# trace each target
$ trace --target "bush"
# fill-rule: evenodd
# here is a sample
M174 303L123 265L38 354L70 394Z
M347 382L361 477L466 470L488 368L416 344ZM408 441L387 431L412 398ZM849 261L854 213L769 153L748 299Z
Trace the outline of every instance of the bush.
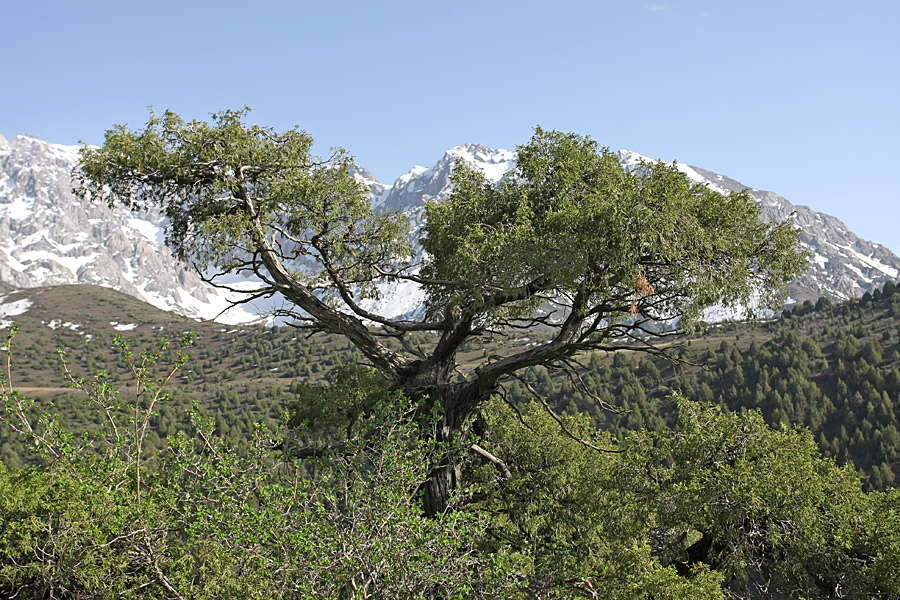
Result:
M556 416L544 401L515 406L494 399L483 412L483 439L465 441L480 459L467 463L470 485L456 495L445 512L425 517L421 491L431 472L453 450L436 444L431 431L442 415L424 415L365 368L336 370L330 385L297 386L303 405L294 407L292 431L274 432L258 424L239 450L215 432L215 422L193 408L190 431L159 440L157 452L148 452L149 424L158 407L170 401L164 386L186 362L184 352L163 344L137 356L121 338L116 342L136 379L128 397L100 373L90 378L69 377L106 425L75 437L39 406L6 386L0 388L8 423L41 453L42 467L0 467L0 596L78 599L133 598L313 598L524 599L613 598L619 600L788 597L900 598L900 492L863 493L856 473L822 457L807 430L769 428L758 413L734 414L677 397L678 428L628 433L618 440L592 428L587 415Z
M167 355L167 344L136 359L127 344L119 342L142 390L130 403L118 403L118 391L101 376L71 380L87 394L87 402L108 416L103 432L76 438L61 429L47 413L33 420L34 404L13 391L3 390L9 424L29 436L46 461L42 468L0 470L0 595L11 597L100 598L423 598L504 597L515 577L497 581L492 563L474 551L484 525L482 516L461 510L426 519L421 509L418 490L443 451L424 437L408 400L389 395L371 407L356 435L335 447L312 448L313 464L287 455L278 436L258 425L248 451L239 452L213 433L214 423L193 410L194 436L176 435L154 457L141 456L147 421L155 406L167 401L163 385L183 363L183 354Z

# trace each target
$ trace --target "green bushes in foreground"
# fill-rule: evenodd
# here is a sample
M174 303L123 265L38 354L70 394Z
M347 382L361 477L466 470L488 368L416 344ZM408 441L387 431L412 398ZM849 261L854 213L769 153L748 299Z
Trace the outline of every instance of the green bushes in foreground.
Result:
M137 397L126 402L101 377L74 380L91 407L105 415L107 427L78 437L65 432L35 406L6 385L1 393L9 423L29 438L45 459L41 468L15 469L0 465L0 596L28 598L605 598L624 599L900 597L900 494L896 491L863 493L856 473L821 457L811 436L804 430L772 430L756 412L740 415L678 399L679 425L674 429L634 432L619 441L590 427L587 417L553 418L539 402L513 407L496 399L485 408L483 437L464 441L474 450L462 484L447 511L429 519L423 513L421 491L431 469L447 452L426 434L440 416L417 414L413 404L383 388L357 395L352 427L337 426L336 413L326 420L326 429L341 439L324 440L309 412L295 415L295 429L280 435L261 427L242 453L215 435L211 424L195 411L193 435L174 436L152 456L142 453L146 416L167 399L163 385L184 359L164 348L137 356L122 344L136 377ZM333 383L346 388L350 379L372 384L348 369L348 380Z
M580 582L603 598L892 598L900 596L900 494L896 491L863 493L856 471L823 458L808 430L777 431L768 427L758 413L732 414L713 406L678 400L679 427L653 432L634 432L616 445L611 435L592 432L586 415L565 419L567 433L535 402L516 411L498 403L489 417L494 454L505 462L513 477L501 484L484 467L480 468L485 498L480 506L493 516L490 532L498 549L525 548L533 565L527 580L534 597L579 597L558 591L560 582Z
M67 598L367 598L466 597L486 591L478 566L493 559L476 555L474 545L484 524L479 514L458 511L430 520L421 513L416 490L440 452L421 435L407 401L386 396L365 418L363 434L342 441L340 449L316 452L313 461L289 457L268 430L259 426L248 451L239 452L213 433L215 424L194 412L194 436L174 435L165 449L152 456L141 456L147 420L154 406L169 401L162 388L184 361L183 353L172 356L165 344L156 351L135 356L126 344L119 342L136 377L136 399L125 403L101 376L72 381L85 392L86 402L107 416L105 429L77 438L62 430L46 412L32 420L33 404L8 387L2 392L8 424L30 437L47 466L18 470L0 466L0 597ZM488 596L504 597L504 587L493 580Z

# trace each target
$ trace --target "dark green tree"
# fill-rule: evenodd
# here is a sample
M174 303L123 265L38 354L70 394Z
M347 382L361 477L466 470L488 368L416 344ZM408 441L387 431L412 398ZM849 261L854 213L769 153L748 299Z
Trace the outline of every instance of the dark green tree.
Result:
M438 405L442 418L433 435L449 447L458 446L479 410L504 383L529 367L564 365L585 350L631 348L657 353L651 322L666 319L690 330L705 308L715 304L775 306L783 285L804 268L805 256L796 249L797 233L788 222L765 223L748 193L723 195L691 182L675 167L658 162L628 173L612 153L587 137L539 129L519 151L516 171L497 186L490 184L480 172L460 162L453 173L453 193L447 201L428 203L422 241L426 253L421 263L410 260L409 225L403 214L372 208L364 187L354 179L352 159L340 149L324 160L311 155L312 138L296 128L283 133L244 122L246 110L213 114L211 122L185 121L175 114L152 115L143 131L114 126L101 148L83 148L76 186L79 194L138 209L161 209L168 218L167 242L179 257L218 282L223 274L250 273L260 284L243 299L279 295L286 301L277 314L313 328L345 336L392 385L420 404L425 414ZM457 355L469 341L540 324L553 330L548 342L498 356L490 355L462 370ZM368 311L364 300L378 296L381 285L411 280L426 292L426 309L418 319L396 319ZM443 511L462 474L460 454L452 452L433 470L424 501L428 513ZM433 345L415 348L408 339L414 332L431 332ZM543 304L555 307L551 317L538 310Z
M900 525L898 491L863 493L856 472L822 457L809 431L793 429L773 430L757 412L725 413L718 408L678 399L678 427L628 433L613 452L598 453L583 442L609 447L614 443L609 434L592 431L584 415L563 416L564 430L535 402L514 411L497 402L488 413L492 433L487 447L503 462L509 474L499 478L493 468L478 467L475 476L482 482L484 511L496 515L488 531L498 547L529 554L532 563L526 581L531 597L676 598L894 598L900 591L900 577L896 574Z

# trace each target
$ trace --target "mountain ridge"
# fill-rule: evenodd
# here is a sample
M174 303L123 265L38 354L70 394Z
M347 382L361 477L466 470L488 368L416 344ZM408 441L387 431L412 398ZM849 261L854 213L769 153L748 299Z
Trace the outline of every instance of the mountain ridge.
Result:
M262 319L275 303L268 301L225 311L235 294L214 288L178 262L163 242L165 222L159 211L135 213L123 208L87 202L73 195L70 174L78 159L78 147L53 144L25 134L10 140L0 139L0 241L0 277L0 281L16 288L87 283L118 289L158 307L194 318L219 320L225 323L246 323ZM774 192L762 191L702 168L678 163L677 167L692 181L726 193L747 188L766 219L792 218L801 232L801 245L811 253L810 268L787 288L795 303L824 296L840 300L858 296L899 276L900 259L883 246L861 239L835 217L801 206L796 206ZM412 224L416 241L424 221L425 202L445 199L451 192L450 174L456 161L463 160L483 171L489 180L495 183L515 167L516 152L474 144L465 144L448 149L432 167L416 166L387 186L362 167L355 167L354 177L369 189L373 206L404 212ZM381 285L382 299L369 301L365 308L391 316L414 313L424 300L424 293L413 284ZM636 169L647 158L635 152L622 150L615 154L627 169ZM252 287L252 280L236 280L236 287ZM421 259L422 247L415 242L414 251Z

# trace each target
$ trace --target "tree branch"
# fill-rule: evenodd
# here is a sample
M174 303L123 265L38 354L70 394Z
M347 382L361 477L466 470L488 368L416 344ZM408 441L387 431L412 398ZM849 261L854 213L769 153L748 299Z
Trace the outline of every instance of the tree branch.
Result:
M469 447L474 453L495 466L501 475L501 479L505 481L512 478L512 473L504 461L477 444L473 444Z
M521 382L532 395L543 406L546 411L557 423L566 435L575 441L593 450L603 453L622 453L622 450L603 448L596 446L571 432L562 420L557 414L549 405L544 397L539 394L529 383L517 375L513 375L517 380Z

